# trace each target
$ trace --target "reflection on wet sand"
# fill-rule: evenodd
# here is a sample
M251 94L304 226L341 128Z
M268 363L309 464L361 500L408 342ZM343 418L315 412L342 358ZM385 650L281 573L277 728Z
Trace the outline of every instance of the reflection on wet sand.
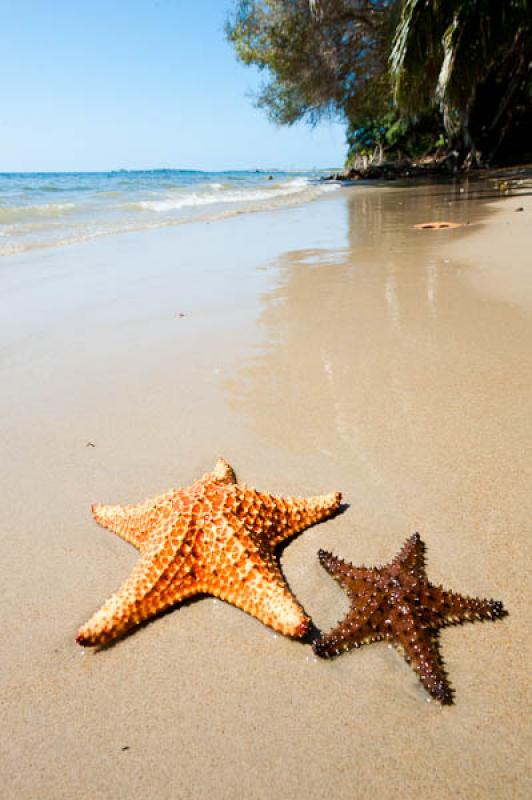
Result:
M446 512L446 521L489 514L488 507L502 509L512 485L520 479L520 426L508 412L510 406L524 408L528 399L523 387L532 375L530 355L525 343L530 340L529 322L504 305L488 301L461 279L462 265L447 254L446 243L458 241L476 226L432 232L413 230L413 223L424 218L480 223L479 215L489 213L456 187L424 186L399 191L350 190L345 216L337 224L348 228L349 247L344 250L307 250L285 253L276 265L276 286L262 298L263 344L227 385L233 403L249 417L261 440L318 462L325 456L340 466L348 485L357 486L362 502L371 502L413 520Z

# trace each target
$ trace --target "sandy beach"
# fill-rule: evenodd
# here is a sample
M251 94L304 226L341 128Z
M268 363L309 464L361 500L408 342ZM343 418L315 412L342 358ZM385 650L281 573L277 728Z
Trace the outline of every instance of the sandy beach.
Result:
M493 183L482 182L347 187L308 204L175 228L111 236L83 244L0 258L0 443L3 467L0 534L2 547L1 794L10 800L189 800L244 798L346 798L525 798L530 796L529 664L530 660L529 593L532 455L532 199L529 191L498 198ZM426 543L428 578L460 593L502 600L510 615L501 621L443 630L440 646L457 700L450 708L433 703L399 653L380 642L330 662L316 659L309 645L284 638L233 607L208 597L176 608L109 648L95 652L76 645L76 630L128 576L137 558L136 550L92 521L90 504L138 502L173 486L187 485L212 467L220 454L233 464L240 481L278 494L307 495L341 490L348 507L342 514L301 534L282 553L282 568L291 588L319 628L328 631L345 612L348 600L317 562L320 546L359 565L389 562L409 535L418 530ZM437 218L468 224L452 230L418 231L412 225Z

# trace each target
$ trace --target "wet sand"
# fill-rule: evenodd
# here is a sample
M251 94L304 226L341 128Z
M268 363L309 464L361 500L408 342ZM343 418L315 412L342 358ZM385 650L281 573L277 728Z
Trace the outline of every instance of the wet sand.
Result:
M0 774L5 798L116 800L120 798L409 798L525 798L530 790L527 672L530 659L528 608L532 454L532 298L528 293L532 236L532 199L526 194L487 205L490 194L471 186L422 185L405 188L357 187L305 206L168 231L138 234L0 260L0 438L3 460L1 519L2 630ZM341 489L349 508L341 515L300 535L284 551L281 562L288 582L319 628L328 629L345 613L347 599L319 565L316 553L321 546L358 564L386 563L415 529L426 542L429 579L463 593L501 599L511 614L501 622L458 626L441 633L441 648L457 700L452 708L432 703L398 652L378 643L329 662L316 660L309 646L284 638L229 605L207 598L177 608L105 651L85 651L74 642L75 631L126 578L136 560L136 550L91 521L91 502L135 502L172 486L186 485L211 467L220 453L232 463L241 481L281 494L311 494ZM464 228L435 232L413 230L412 224L432 219L471 223Z

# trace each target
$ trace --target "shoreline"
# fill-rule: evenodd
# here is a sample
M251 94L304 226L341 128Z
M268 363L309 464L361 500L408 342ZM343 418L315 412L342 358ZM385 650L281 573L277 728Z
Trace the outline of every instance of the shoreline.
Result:
M132 171L131 172L24 174L0 174L0 259L35 250L52 249L93 241L105 237L198 223L211 223L244 214L286 208L312 201L341 187L320 182L318 172L279 172L271 174L244 171L211 173L176 170Z
M403 181L438 180L467 179L480 180L498 175L503 178L517 175L530 176L532 166L529 161L515 164L480 166L465 168L458 166L455 153L451 152L439 158L430 157L416 160L384 161L379 164L373 163L361 168L354 167L346 168L342 171L331 173L322 179L326 181L339 181L348 185L362 181Z
M507 197L492 208L472 184L356 187L304 205L225 220L108 239L1 260L0 268L1 372L0 433L6 465L1 519L4 565L2 708L9 739L1 745L5 791L20 800L155 798L322 798L325 785L335 798L408 797L526 798L530 741L525 704L529 650L524 621L528 609L526 552L530 522L532 459L524 444L532 432L532 308L528 264L532 198ZM428 579L464 594L501 599L510 615L496 624L460 626L442 633L440 646L457 699L450 709L431 703L401 656L379 643L329 662L317 661L306 645L285 639L235 608L207 597L178 607L107 650L86 652L73 641L76 630L127 577L136 561L135 550L90 520L90 504L136 502L171 487L185 486L211 468L220 454L234 466L240 481L277 494L307 495L341 490L349 507L342 515L300 534L282 553L281 564L290 587L318 627L327 630L344 615L346 598L317 562L320 546L356 564L385 564L416 529L426 542ZM437 218L471 224L448 231L414 231L413 224Z

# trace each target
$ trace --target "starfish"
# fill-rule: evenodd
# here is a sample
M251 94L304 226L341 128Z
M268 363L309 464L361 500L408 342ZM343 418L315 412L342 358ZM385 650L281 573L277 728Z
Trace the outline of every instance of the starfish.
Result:
M413 228L419 230L433 230L452 229L465 226L465 223L460 223L444 221L438 221L432 222L414 224Z
M288 589L274 556L275 547L304 529L331 516L339 509L342 495L338 492L310 498L277 497L237 484L234 471L223 459L219 459L213 472L205 475L187 488L173 490L138 505L115 506L95 505L91 509L95 519L140 550L140 559L127 581L77 633L77 643L89 646L104 645L151 617L181 601L198 594L209 594L235 605L281 633L295 637L304 637L311 621Z
M427 579L424 562L424 544L417 532L407 540L399 553L389 565L376 568L356 567L320 549L318 556L322 565L349 595L352 605L344 621L331 631L314 642L315 653L323 657L334 657L347 650L380 640L387 640L403 651L404 657L417 673L423 685L433 697L445 704L453 703L453 691L448 682L438 648L437 633L440 628L470 620L496 619L507 615L500 601L466 597L431 584Z

